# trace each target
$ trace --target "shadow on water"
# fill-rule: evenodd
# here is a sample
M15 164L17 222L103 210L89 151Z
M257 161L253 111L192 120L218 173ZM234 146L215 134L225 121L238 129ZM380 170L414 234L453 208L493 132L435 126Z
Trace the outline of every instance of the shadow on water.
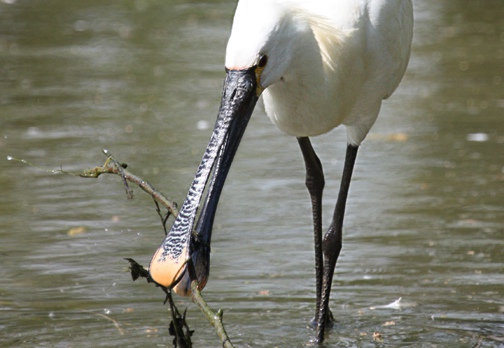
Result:
M90 181L50 173L5 160L8 155L23 158L49 169L77 170L102 163L101 148L106 148L144 177L179 201L184 197L209 136L218 106L223 76L223 55L235 4L228 1L197 2L132 0L119 3L1 0L0 5L0 214L0 279L0 344L5 347L172 346L167 331L169 316L162 304L163 294L152 286L131 282L123 257L132 257L146 266L163 235L150 198L135 190L135 200L126 201L120 181L111 177ZM504 9L500 0L439 2L428 0L415 2L416 22L413 56L407 75L395 95L387 101L359 156L347 211L344 251L338 265L331 305L338 322L324 347L502 347L504 343L503 257L504 105ZM295 141L271 126L261 110L252 119L223 193L214 232L211 278L204 295L213 308L224 308L226 328L238 347L302 347L313 333L307 326L314 308L313 252L308 198L303 184L304 170ZM325 212L332 211L344 152L344 130L338 130L314 140L328 176ZM192 303L179 298L180 307L187 307L196 347L219 347L215 334ZM379 308L401 298L400 307ZM380 332L382 341L373 340L373 332Z

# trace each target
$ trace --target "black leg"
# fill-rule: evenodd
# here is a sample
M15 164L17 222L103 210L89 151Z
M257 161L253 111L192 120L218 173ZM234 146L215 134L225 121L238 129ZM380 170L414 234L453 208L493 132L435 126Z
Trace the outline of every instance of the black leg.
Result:
M308 189L311 199L314 230L315 260L316 284L316 293L317 297L316 302L316 314L314 320L314 324L317 325L317 314L320 310L322 290L323 272L322 236L322 196L325 183L323 171L321 163L314 150L308 137L297 138L302 152L306 167L306 186Z
M326 325L326 321L329 315L329 300L335 265L340 253L342 245L342 229L347 197L353 170L359 146L349 144L347 147L344 168L340 188L332 222L322 241L322 246L324 262L323 269L324 271L322 289L322 301L317 316L318 325L317 326L316 339L320 344L324 339L324 334Z

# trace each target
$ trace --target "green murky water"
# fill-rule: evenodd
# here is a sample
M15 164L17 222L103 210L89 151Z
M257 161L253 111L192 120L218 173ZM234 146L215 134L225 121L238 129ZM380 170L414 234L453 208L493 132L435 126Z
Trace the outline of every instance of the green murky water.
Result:
M0 346L10 347L171 347L167 329L169 319L161 291L142 282L132 283L123 257L131 257L146 265L163 236L151 199L136 188L134 201L127 200L120 179L111 177L89 180L54 174L6 160L8 155L24 159L49 169L77 170L103 163L102 148L107 148L130 168L178 201L182 201L207 142L218 107L223 77L223 56L235 3L231 1L43 1L1 0L0 9ZM504 347L504 8L500 0L415 1L416 23L412 60L405 79L393 97L384 104L380 118L360 151L347 211L344 249L338 265L331 304L337 322L324 347ZM211 278L204 295L213 308L222 308L227 330L237 347L303 347L314 333L307 326L314 309L313 251L308 197L304 185L304 169L295 139L281 134L258 109L247 131L223 193L214 233ZM328 174L325 212L333 211L346 140L342 129L313 140ZM194 347L219 347L218 339L196 307L186 299L176 298L181 308L188 307L188 320L194 330ZM376 308L390 303L402 297L400 308ZM380 332L384 342L373 341L373 332ZM83 228L84 233L69 235L71 228Z

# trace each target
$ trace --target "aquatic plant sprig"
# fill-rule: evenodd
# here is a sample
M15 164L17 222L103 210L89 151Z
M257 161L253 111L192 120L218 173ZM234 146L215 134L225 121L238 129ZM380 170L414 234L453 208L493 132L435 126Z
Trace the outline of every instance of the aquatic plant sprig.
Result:
M129 199L133 198L132 191L129 187L128 182L134 183L151 196L155 203L157 212L160 217L166 234L166 224L168 219L172 214L175 218L178 214L178 209L177 204L169 199L145 180L127 170L128 165L115 159L113 155L106 148L102 152L107 157L103 165L85 169L79 172L65 171L61 165L59 169L47 169L23 159L16 158L12 156L7 156L7 160L20 162L51 174L62 174L85 178L97 178L104 174L113 174L121 176L126 188L126 191ZM215 314L203 298L198 286L197 280L193 280L191 286L193 290L192 300L215 329L217 334L221 340L223 348L232 348L233 346L223 326L223 312L219 309ZM170 292L167 292L167 299L170 305L170 311L172 314L172 319L170 331L177 342L178 346L189 347L193 346L190 340L192 332L187 325L185 318L185 310L183 315L179 312L171 298ZM149 279L149 272L132 259L125 259L130 262L130 269L134 281L140 277L147 278L148 283L153 281ZM160 206L165 207L168 211L163 217Z

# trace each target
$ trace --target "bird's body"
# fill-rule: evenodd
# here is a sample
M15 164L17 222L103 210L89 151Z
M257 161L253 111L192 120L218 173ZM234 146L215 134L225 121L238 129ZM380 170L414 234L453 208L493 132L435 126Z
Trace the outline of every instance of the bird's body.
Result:
M382 102L394 92L402 78L409 60L413 21L411 0L239 0L226 53L226 78L218 118L209 144L185 201L173 226L152 259L149 272L153 280L160 285L182 294L190 294L190 282L195 277L202 287L206 284L209 272L210 242L214 217L221 191L236 150L258 98L262 93L266 112L274 124L286 133L297 137L306 166L306 185L311 196L314 230L317 298L315 322L317 326L316 341L323 341L325 326L332 320L328 306L333 274L342 244L342 228L346 202L357 150L377 118ZM308 137L326 133L341 125L346 126L348 146L340 190L332 221L326 234L322 236L322 218L321 203L324 186L324 177L321 163L314 151ZM206 187L208 192L204 203L199 206Z
M383 99L391 95L398 85L405 71L409 57L411 38L411 2L402 0L384 1L369 0L365 1L347 0L330 1L324 0L273 1L265 0L241 0L238 5L226 57L226 68L243 68L251 66L259 51L269 56L269 63L263 72L267 75L269 66L276 70L270 77L261 79L263 86L270 86L262 92L266 112L274 124L283 131L297 137L321 135L342 124L349 130L349 142L358 145L364 138L376 119ZM281 50L277 58L280 62L271 62L276 55L267 54L271 50Z

